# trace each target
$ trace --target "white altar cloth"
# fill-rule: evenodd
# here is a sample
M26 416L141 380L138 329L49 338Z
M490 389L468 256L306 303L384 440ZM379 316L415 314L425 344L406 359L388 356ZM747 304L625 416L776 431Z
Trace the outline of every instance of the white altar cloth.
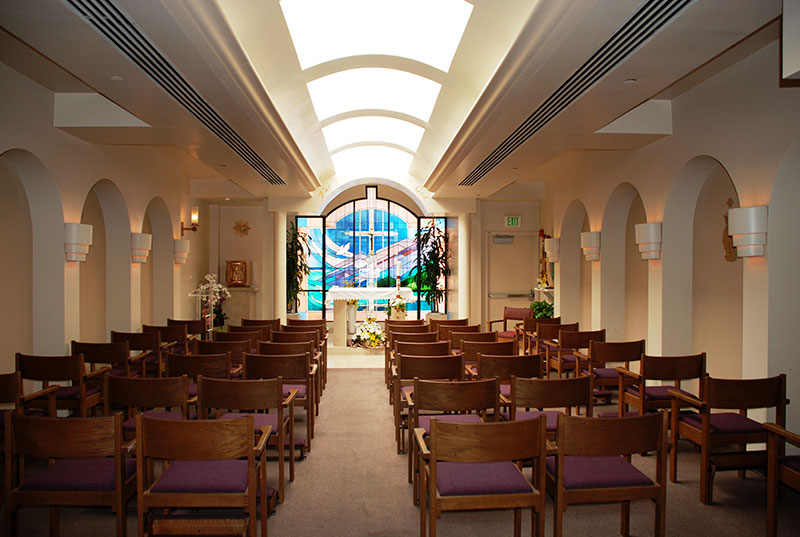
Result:
M334 301L355 299L360 300L387 300L396 297L398 294L408 302L416 302L416 295L412 289L407 287L402 287L398 289L395 287L345 287L333 286L327 292L326 303L330 304Z

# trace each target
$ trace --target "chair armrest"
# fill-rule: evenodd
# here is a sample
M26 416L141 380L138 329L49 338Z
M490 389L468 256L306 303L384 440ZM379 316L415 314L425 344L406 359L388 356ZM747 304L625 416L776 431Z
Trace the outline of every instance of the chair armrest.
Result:
M243 369L243 364L237 364L236 366L232 367L231 372L232 375L236 375L242 373Z
M129 357L129 361L132 363L140 362L142 360L146 357L150 355L152 353L149 351L145 351L143 352L138 353L140 354L133 355Z
M282 404L284 407L288 407L289 405L294 404L298 391L297 389L292 389L290 390L289 391L289 395L283 399Z
M620 366L614 367L618 373L622 377L628 377L637 380L641 379L641 375L640 375Z
M492 331L491 328L492 325L496 323L501 323L505 320L501 319L498 319L500 320L492 320L488 322L487 326L489 330L487 331Z
M558 348L559 344L557 340L551 339L540 339L539 342L544 345L551 348Z
M85 373L84 377L87 379L92 379L96 377L101 376L107 372L111 373L111 366L106 366L94 371Z
M427 445L425 438L425 432L424 428L414 428L414 437L418 447L418 453L423 457L430 457L430 451Z
M408 408L410 409L414 406L413 397L413 391L408 391L410 392L406 392L406 400Z
M311 375L315 375L317 372L318 368L318 364L311 364L310 369L310 373Z
M700 409L702 411L706 411L707 405L702 401L693 396L688 395L674 389L670 389L666 391L671 397L696 408Z
M500 404L503 405L509 405L512 403L511 402L510 398L503 394L499 395Z
M589 361L590 356L589 358L588 354L584 353L577 349L573 349L572 354L574 355L579 359L586 360L584 361Z
M271 425L268 425L260 427L261 435L255 447L256 454L260 454L264 451L267 442L271 433L272 427Z
M127 442L122 443L121 451L123 455L135 455L136 449L136 439L134 438Z
M35 399L47 396L54 397L55 392L62 386L54 385L25 395L20 396L20 402L24 403Z
M787 430L783 427L774 423L763 423L762 426L765 429L770 433L780 436L788 442L796 446L800 447L800 434L793 433Z

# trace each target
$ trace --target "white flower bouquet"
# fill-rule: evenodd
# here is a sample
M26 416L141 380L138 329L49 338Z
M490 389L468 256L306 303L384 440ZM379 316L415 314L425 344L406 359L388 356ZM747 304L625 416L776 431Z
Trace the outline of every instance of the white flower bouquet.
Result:
M368 348L375 348L385 343L385 335L383 331L377 323L375 318L369 316L366 320L357 324L353 339L353 344Z

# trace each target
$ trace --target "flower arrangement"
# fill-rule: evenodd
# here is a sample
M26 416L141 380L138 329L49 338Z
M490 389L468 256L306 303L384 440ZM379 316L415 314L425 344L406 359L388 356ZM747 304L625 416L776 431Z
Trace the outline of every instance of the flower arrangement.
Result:
M398 295L398 296L389 300L389 307L398 312L405 312L407 309L407 303L405 299Z
M349 288L353 288L357 287L357 283L355 275L351 280L347 280L345 283L345 287ZM358 304L358 300L356 299L351 299L346 301L347 306L357 306Z
M356 326L356 330L353 339L353 344L368 348L374 348L382 345L385 341L385 335L383 331L377 323L375 317L367 317L367 319Z
M232 297L227 287L217 281L217 274L206 274L203 281L192 294L202 297L205 303L205 308L213 314L213 326L223 326L227 316L222 310L222 303L227 299Z

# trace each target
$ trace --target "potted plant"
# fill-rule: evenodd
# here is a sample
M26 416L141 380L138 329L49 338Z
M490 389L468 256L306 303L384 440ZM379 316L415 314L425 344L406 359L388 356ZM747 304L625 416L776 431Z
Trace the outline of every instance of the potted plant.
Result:
M389 305L389 319L402 320L406 319L407 303L405 299L399 295L389 300L388 307Z
M533 310L533 316L538 319L545 318L552 318L554 314L554 305L546 301L539 300L531 303L530 305L530 309Z
M366 348L375 348L385 343L385 334L376 321L375 317L367 317L367 319L357 325L353 340L353 344Z
M291 312L295 312L298 305L298 299L304 277L309 274L309 268L307 260L308 242L308 238L305 233L300 232L294 223L290 223L287 233L286 256L286 279L287 309Z
M432 223L421 231L418 241L418 250L420 258L420 284L425 301L429 303L433 313L438 312L438 303L445 297L445 290L439 287L439 278L449 276L451 272L449 261L449 253L447 247L447 232Z

